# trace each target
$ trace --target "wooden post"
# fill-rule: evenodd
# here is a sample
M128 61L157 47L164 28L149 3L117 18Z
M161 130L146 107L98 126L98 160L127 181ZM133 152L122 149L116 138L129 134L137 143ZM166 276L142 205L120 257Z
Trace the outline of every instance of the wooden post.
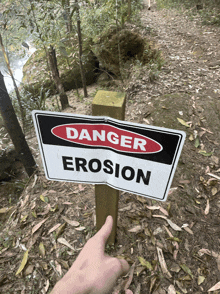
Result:
M113 219L113 227L112 232L107 242L109 244L114 244L115 242L117 227L118 204L119 196L119 191L110 187L106 185L96 185L95 188L96 213L96 224L97 232L101 228L105 221L108 215L112 215ZM93 116L106 116L121 120L124 120L125 116L125 99L126 101L125 93L99 90L93 100L92 107L92 112Z

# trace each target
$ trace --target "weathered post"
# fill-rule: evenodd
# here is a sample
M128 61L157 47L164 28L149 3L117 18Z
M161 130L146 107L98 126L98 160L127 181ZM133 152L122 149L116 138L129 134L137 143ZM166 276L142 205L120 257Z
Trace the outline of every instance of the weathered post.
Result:
M32 175L35 170L36 166L36 164L25 138L19 123L9 96L3 79L3 76L0 71L0 111L5 124L5 126L8 132L15 147L15 149L20 159L23 164L26 171L29 177Z
M119 195L119 191L110 187L106 185L96 185L95 188L96 213L96 227L98 231L104 223L107 216L112 214L113 220L113 227L112 232L108 240L108 244L114 244L116 235L117 225L118 205ZM92 104L92 112L93 116L106 116L121 120L124 120L125 116L125 99L126 101L125 93L118 92L106 91L101 90L97 92Z

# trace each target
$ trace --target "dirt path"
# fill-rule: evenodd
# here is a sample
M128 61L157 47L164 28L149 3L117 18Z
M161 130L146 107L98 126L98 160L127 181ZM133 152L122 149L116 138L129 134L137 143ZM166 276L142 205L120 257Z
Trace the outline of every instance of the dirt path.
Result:
M117 241L114 248L108 248L108 253L119 258L125 258L135 270L119 281L118 290L122 291L125 286L124 280L129 278L130 288L135 294L158 294L189 293L198 294L205 293L220 280L220 240L219 236L220 226L220 189L219 185L220 173L219 159L220 125L220 43L220 28L202 26L200 20L189 20L186 13L164 10L158 11L154 5L151 11L143 10L142 21L146 37L161 50L166 62L160 71L150 70L146 67L137 67L127 88L128 97L125 120L163 127L185 130L187 136L183 150L167 201L162 203L124 192L120 195L117 235ZM3 224L7 214L12 215L0 232L0 293L47 293L68 269L85 243L95 232L95 203L93 185L86 185L46 181L43 171L28 183L20 199L8 209L2 208L0 217ZM74 98L73 91L69 93L70 103L75 107L69 111L84 114L91 114L91 104L94 87L89 87L90 97L85 101ZM28 261L21 274L15 275L20 265L26 249L29 249ZM29 143L39 163L40 157L35 137ZM61 235L75 250L71 250L57 240ZM9 196L5 193L1 195L6 204ZM157 257L160 251L164 255L164 262Z

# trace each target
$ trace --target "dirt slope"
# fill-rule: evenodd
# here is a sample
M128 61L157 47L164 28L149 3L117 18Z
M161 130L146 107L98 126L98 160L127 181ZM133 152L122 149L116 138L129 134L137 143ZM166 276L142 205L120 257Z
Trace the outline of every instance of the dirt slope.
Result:
M219 248L220 214L219 188L220 172L219 160L220 124L220 89L219 85L220 71L220 46L219 42L220 28L203 26L199 19L189 20L186 13L165 10L159 11L154 6L151 11L143 10L141 17L147 38L151 38L161 50L166 62L160 72L155 72L152 81L152 73L146 68L139 68L139 72L135 71L127 89L128 97L126 113L126 120L158 126L184 130L187 137L167 202L161 203L123 192L120 197L116 248L108 248L107 252L114 256L126 258L130 265L134 265L134 273L130 272L131 283L129 288L135 293L171 294L176 293L205 293L220 280L220 255ZM17 204L7 211L10 217L0 234L1 241L0 260L0 293L48 293L60 276L67 271L86 241L95 233L95 214L94 187L90 185L50 182L45 179L43 171L30 181ZM70 103L75 107L68 112L91 114L91 106L93 87L90 87L90 98L85 101L78 101L71 91L69 95ZM29 249L28 260L22 272L15 276L27 248ZM29 141L40 166L40 158L36 143L36 137ZM60 236L69 242L76 250L71 250L57 240ZM126 278L120 279L118 289L122 292ZM1 210L1 221L5 220L6 211ZM167 268L159 258L162 251ZM2 196L2 204L7 198L7 193ZM143 261L140 257L148 261L151 265ZM45 251L39 246L43 243Z

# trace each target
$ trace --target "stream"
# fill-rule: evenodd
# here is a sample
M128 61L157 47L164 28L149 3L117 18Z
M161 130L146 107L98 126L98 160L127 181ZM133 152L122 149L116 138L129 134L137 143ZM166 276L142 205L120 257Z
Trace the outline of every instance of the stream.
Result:
M14 77L16 81L17 86L19 86L22 81L23 75L23 67L24 65L32 54L36 51L36 48L32 47L28 48L30 49L25 49L25 56L21 58L21 57L14 53L9 53L9 56L8 56L10 64ZM8 71L2 52L0 52L0 70L4 77L4 80L8 93L12 92L14 89L13 82L8 72Z

